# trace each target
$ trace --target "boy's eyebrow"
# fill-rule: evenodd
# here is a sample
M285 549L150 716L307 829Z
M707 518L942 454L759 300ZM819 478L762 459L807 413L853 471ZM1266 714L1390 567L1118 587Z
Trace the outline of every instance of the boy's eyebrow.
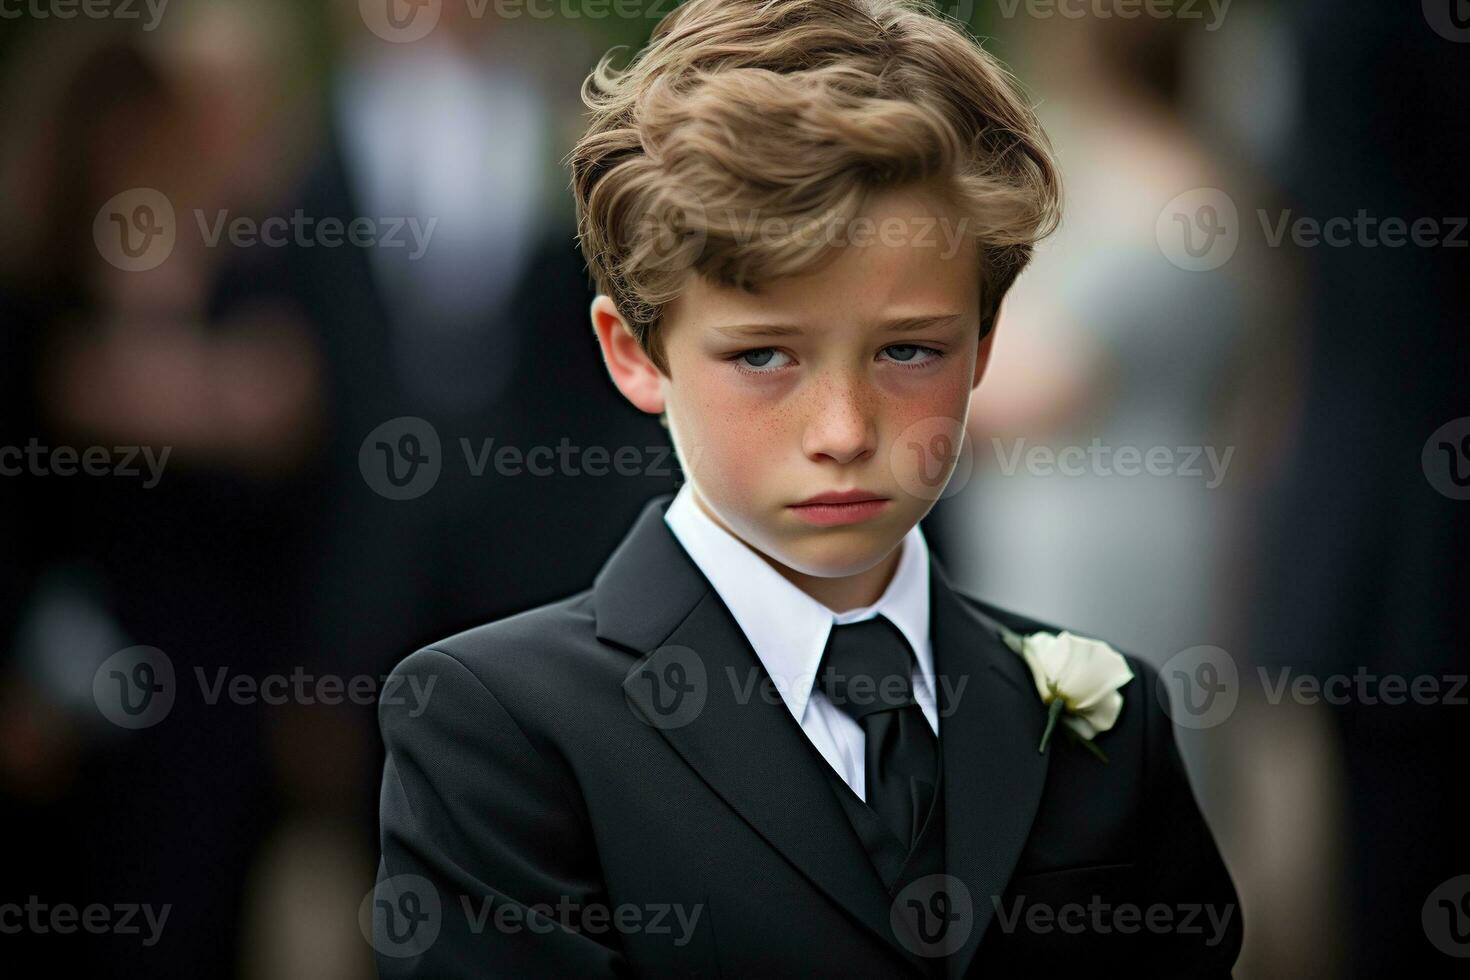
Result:
M879 330L896 333L911 332L935 327L946 326L965 315L958 313L897 318L879 325ZM781 324L744 324L714 327L718 331L732 337L770 337L799 335L804 332L800 327Z

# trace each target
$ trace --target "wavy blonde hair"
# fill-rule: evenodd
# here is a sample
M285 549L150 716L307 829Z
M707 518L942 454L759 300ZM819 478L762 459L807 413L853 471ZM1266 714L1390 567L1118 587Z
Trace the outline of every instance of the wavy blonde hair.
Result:
M609 66L616 49L604 55L580 89L591 118L588 128L569 155L577 214L578 241L597 291L610 296L646 354L668 374L657 328L664 307L679 294L691 269L716 283L758 292L761 282L817 269L834 252L831 237L808 232L851 223L877 190L923 184L937 189L978 245L981 336L989 333L1002 298L1029 259L1035 242L1054 230L1060 215L1060 181L1045 135L1011 75L957 24L937 16L925 0L688 0L658 22L646 47L621 72ZM740 232L752 216L778 218L791 234L753 237Z

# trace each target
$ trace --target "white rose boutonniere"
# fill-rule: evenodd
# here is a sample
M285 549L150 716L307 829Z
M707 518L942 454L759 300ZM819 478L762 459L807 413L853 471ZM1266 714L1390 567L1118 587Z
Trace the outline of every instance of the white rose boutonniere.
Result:
M1025 662L1031 671L1039 696L1049 709L1038 749L1043 754L1059 719L1075 740L1105 762L1106 758L1092 741L1096 735L1113 727L1121 711L1123 699L1119 689L1135 676L1124 658L1107 643L1065 632L1057 633L1039 632L1024 636L1005 630L1002 638Z

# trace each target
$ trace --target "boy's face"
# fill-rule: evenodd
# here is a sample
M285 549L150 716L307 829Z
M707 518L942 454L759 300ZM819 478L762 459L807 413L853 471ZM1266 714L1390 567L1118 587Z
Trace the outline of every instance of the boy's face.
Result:
M849 243L820 271L766 284L758 296L691 276L686 291L667 307L659 327L671 376L661 374L622 329L610 300L599 296L593 315L613 379L634 404L648 412L666 411L680 462L706 512L747 544L798 573L825 578L856 575L877 565L929 510L952 471L972 389L979 381L994 333L980 342L976 245L933 199L906 189L877 195L866 215L871 224L865 240L853 226ZM880 502L824 508L800 506L815 495L855 490ZM926 320L905 330L890 321Z

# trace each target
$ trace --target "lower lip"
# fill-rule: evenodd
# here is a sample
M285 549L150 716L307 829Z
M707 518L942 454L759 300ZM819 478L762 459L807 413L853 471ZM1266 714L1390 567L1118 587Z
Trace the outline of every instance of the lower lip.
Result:
M868 500L849 503L798 505L789 507L799 518L809 523L822 526L840 525L854 523L869 519L884 509L892 501L886 500Z

